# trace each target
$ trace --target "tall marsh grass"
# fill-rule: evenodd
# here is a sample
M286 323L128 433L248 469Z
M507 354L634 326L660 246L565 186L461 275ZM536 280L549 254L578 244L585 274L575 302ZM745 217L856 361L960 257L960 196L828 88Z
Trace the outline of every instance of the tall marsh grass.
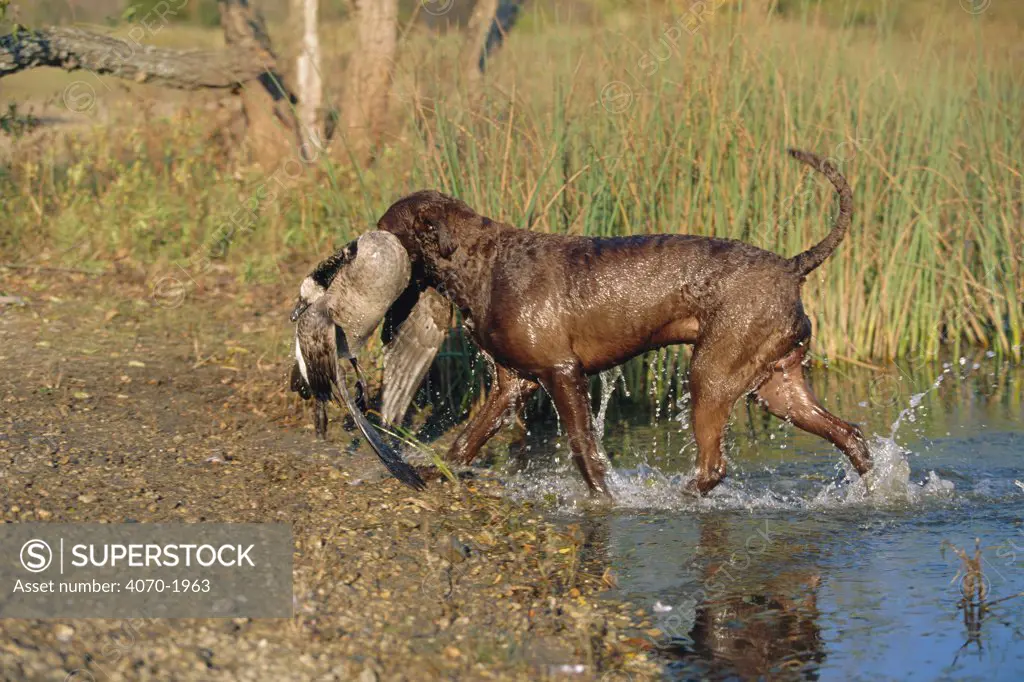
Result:
M370 225L396 197L415 188L434 187L458 195L485 214L534 230L601 236L677 232L741 239L788 256L807 248L828 233L836 206L832 187L784 154L789 145L833 156L854 187L855 224L837 253L810 277L803 291L817 355L860 362L912 357L927 358L973 345L1021 360L1024 283L1024 75L1012 40L994 39L967 15L951 24L937 21L908 36L885 27L830 29L804 22L752 22L722 11L712 21L671 41L674 17L632 18L619 27L567 26L532 17L532 31L514 35L492 66L485 98L473 104L452 82L452 59L459 46L451 41L411 36L398 67L387 146L372 168L358 171L325 156L261 211L255 228L215 253L242 278L273 277L282 262L309 263ZM234 139L202 113L183 112L168 119L152 116L126 129L99 127L86 137L65 137L14 159L0 173L4 205L0 236L6 260L58 254L77 244L76 257L98 263L127 252L154 273L207 247L212 235L266 178L233 160ZM625 378L635 395L669 399L679 388L675 369L685 365L684 351L670 348L629 364ZM464 339L454 339L444 359L447 391L473 375Z

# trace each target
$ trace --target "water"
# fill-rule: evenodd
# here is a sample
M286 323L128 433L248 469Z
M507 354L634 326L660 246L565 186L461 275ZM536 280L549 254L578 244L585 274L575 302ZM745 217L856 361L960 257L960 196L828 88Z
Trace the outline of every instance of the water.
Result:
M610 567L619 582L614 595L644 609L663 636L655 639L668 661L668 679L1024 680L1024 596L996 603L983 615L961 609L963 578L960 559L945 543L973 552L979 538L988 603L1024 592L1024 371L984 356L886 373L840 369L815 373L812 382L828 408L865 429L877 465L867 486L831 445L738 404L729 442L730 476L707 499L692 499L681 493L694 465L693 433L672 409L653 424L623 412L610 416L604 445L614 465L615 507L598 510L587 504L584 489L553 432L531 427L530 465L518 472L507 468L512 495L542 501L553 517L566 524L579 524L586 535L585 558L595 575Z

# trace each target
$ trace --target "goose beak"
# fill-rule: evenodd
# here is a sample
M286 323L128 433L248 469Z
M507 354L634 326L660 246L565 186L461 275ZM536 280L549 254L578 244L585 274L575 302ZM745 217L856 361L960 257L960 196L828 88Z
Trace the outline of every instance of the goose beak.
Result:
M299 317L307 310L310 305L309 303L303 302L300 298L297 302L291 314L290 319L292 323L296 322Z

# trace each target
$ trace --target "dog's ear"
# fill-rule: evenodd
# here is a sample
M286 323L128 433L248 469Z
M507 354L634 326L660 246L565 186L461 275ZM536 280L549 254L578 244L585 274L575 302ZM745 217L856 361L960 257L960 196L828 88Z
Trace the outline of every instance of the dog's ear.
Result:
M458 245L453 238L447 226L440 224L435 231L438 245L439 255L444 258L448 258L458 249Z
M422 206L416 215L417 230L431 235L437 245L439 257L448 258L457 250L458 245L453 238L447 225L447 215L443 206L434 203Z

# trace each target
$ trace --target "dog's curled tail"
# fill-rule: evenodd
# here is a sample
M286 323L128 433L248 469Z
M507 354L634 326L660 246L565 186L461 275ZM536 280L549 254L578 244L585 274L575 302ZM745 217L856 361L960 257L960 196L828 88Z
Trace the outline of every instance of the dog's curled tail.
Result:
M833 252L843 239L852 219L853 207L852 192L845 178L831 162L813 153L790 148L788 152L792 157L805 163L824 175L834 186L839 196L840 206L839 215L833 228L823 240L808 250L789 259L793 270L799 277L804 277L823 263Z

